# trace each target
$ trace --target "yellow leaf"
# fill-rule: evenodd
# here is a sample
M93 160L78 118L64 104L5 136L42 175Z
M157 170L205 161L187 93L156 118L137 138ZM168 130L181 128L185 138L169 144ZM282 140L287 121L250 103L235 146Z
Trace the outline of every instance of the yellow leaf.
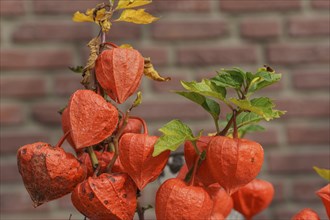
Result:
M170 77L166 77L166 78L160 76L159 74L154 68L151 62L151 59L149 58L145 58L144 61L144 75L145 75L150 78L156 81L168 81L172 79Z
M143 10L145 9L137 9L139 10L131 9L125 9L120 16L116 21L122 21L129 22L137 24L148 24L153 22L159 19L160 18L155 17L148 13Z
M88 9L85 14L78 11L73 15L73 21L78 22L97 22L97 23L105 18L106 14L106 10L105 9L101 9L97 11L96 16L94 21L94 13L95 9L94 8L92 9Z
M75 22L94 22L93 17L91 16L89 16L85 14L78 11L74 13L72 20Z
M122 48L133 49L133 47L129 44L123 44L118 47Z
M318 167L314 166L313 169L323 178L330 182L330 170L326 169L322 169Z
M116 8L116 10L118 9L122 9L138 7L144 5L149 4L153 1L151 0L119 0L118 4Z

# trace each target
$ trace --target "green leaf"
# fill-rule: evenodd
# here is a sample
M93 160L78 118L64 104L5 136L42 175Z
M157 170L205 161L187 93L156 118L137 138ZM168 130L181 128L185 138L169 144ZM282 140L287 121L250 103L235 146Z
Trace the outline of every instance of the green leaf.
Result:
M251 80L254 82L250 84L249 88L248 93L252 93L264 88L273 84L277 82L281 79L281 74L276 74L275 72L271 72L267 71L266 70L265 68L261 68L253 77L253 79L257 79L254 81L255 80Z
M201 135L201 133L200 132L199 136L195 137L194 136L191 129L185 124L179 120L176 119L169 122L159 129L163 134L157 141L154 147L154 151L152 155L154 157L167 150L175 151L181 144L188 140L193 141L198 139Z
M145 9L137 9L139 10L131 9L126 9L121 13L120 17L116 20L114 21L120 21L129 22L137 24L148 24L158 20L159 18L153 16L145 11Z
M242 138L248 133L256 132L265 131L265 128L259 125L254 124L250 124L248 125L243 126L239 128L238 129L238 133L240 138Z
M216 120L220 119L219 118L220 110L220 105L216 102L215 101L204 96L194 92L176 91L174 92L198 104L203 108L209 113L210 113L212 117Z
M246 100L242 100L234 98L230 98L229 100L234 104L238 106L239 108L243 110L252 112L257 114L261 116L267 121L272 120L270 119L278 118L286 112L282 111L272 109L276 106L273 103L269 98L265 97L259 97L261 98L257 98L250 100L252 101Z
M76 73L83 73L83 71L84 67L82 66L78 66L74 67L69 67L70 70Z
M211 78L211 81L215 83L218 86L229 88L240 89L244 82L246 77L246 73L240 69L239 68L235 68L233 69L222 69L220 72L219 71L217 76L213 78Z
M316 166L313 166L313 168L318 174L320 176L326 180L330 182L330 170L328 169L322 169Z
M252 112L241 112L236 118L237 127L240 128L240 127L254 123L256 123L262 120L263 118L263 117L259 115Z
M137 7L145 5L152 3L152 0L119 0L118 4L116 8L116 10L120 9L124 9Z
M137 96L132 105L131 109L136 107L140 105L142 102L142 95L141 91L138 91Z
M211 81L207 79L203 79L201 82L197 82L195 81L189 82L181 81L182 86L187 90L193 92L200 94L200 95L212 97L223 101L224 100L226 96L226 92L225 88L218 86L214 83Z

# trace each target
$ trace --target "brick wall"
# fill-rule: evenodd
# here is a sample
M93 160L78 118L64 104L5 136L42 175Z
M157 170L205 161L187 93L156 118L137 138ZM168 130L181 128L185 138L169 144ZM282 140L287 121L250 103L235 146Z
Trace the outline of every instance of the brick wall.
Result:
M325 212L314 192L325 184L312 170L313 165L329 168L329 31L329 0L155 0L150 10L162 19L151 26L142 26L123 24L114 24L108 40L119 44L130 43L140 50L144 56L151 56L155 65L160 72L173 78L170 83L159 83L144 79L141 87L144 92L144 104L133 112L144 117L150 126L151 133L155 133L157 129L172 118L179 118L190 125L196 130L203 128L213 131L213 125L208 115L198 107L168 91L172 89L179 89L179 80L197 80L210 75L220 68L238 66L252 71L266 63L284 75L280 84L268 89L265 94L276 98L279 108L289 111L282 119L273 122L266 132L250 136L264 146L266 156L261 176L275 183L276 193L275 199L268 210L259 215L259 219L290 219L293 213L305 207L315 208L325 220ZM61 135L60 118L56 111L64 106L72 92L82 87L79 83L80 77L69 71L66 67L84 64L88 52L85 45L90 38L97 34L97 28L90 24L78 24L71 21L72 13L77 10L83 10L94 5L95 0L0 0L1 22L1 63L1 115L0 119L1 127L1 219L69 219L70 212L76 220L81 217L70 204L68 197L50 203L34 209L17 171L15 153L21 145L38 141L45 141L55 144ZM157 184L156 182L145 191L144 202L152 203ZM151 219L153 214L149 211L148 215Z

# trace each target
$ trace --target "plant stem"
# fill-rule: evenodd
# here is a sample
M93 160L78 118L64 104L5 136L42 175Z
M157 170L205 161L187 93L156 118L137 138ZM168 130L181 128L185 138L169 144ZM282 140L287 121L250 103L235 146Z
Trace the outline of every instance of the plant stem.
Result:
M220 130L218 122L218 118L214 118L213 116L213 118L215 125L217 134L218 132L219 134Z
M137 204L137 211L139 219L140 220L144 220L144 211L142 207L140 205L138 201Z
M129 115L129 111L127 111L123 119L123 123L121 127L119 129L117 133L113 139L114 153L113 157L112 158L107 167L107 172L111 172L111 170L115 162L119 155L119 139L123 132L128 122Z
M190 183L191 186L194 185L196 172L199 164L200 155L200 153L196 159L194 166L192 177Z
M98 160L96 156L92 146L91 146L87 148L88 152L89 155L91 160L92 164L94 170L97 169L99 162L98 164Z
M235 109L233 112L233 125L234 129L233 134L233 138L238 138L238 133L236 121L237 112Z
M230 120L228 122L225 128L219 133L217 133L221 136L225 136L230 128L233 122L233 115Z
M61 147L63 143L69 135L71 131L72 130L70 130L66 132L61 138L55 146L56 147Z
M201 154L198 148L195 140L191 141L191 142L197 155L200 155Z

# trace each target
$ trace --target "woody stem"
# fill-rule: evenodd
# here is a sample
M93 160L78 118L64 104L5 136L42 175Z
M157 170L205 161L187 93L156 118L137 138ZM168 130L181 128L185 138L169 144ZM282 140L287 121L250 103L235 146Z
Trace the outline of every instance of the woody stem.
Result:
M107 172L111 172L111 170L115 162L119 155L119 139L121 136L128 122L129 115L129 111L127 111L123 119L123 123L121 127L119 129L117 133L113 139L114 153L114 155L109 163L107 167Z

